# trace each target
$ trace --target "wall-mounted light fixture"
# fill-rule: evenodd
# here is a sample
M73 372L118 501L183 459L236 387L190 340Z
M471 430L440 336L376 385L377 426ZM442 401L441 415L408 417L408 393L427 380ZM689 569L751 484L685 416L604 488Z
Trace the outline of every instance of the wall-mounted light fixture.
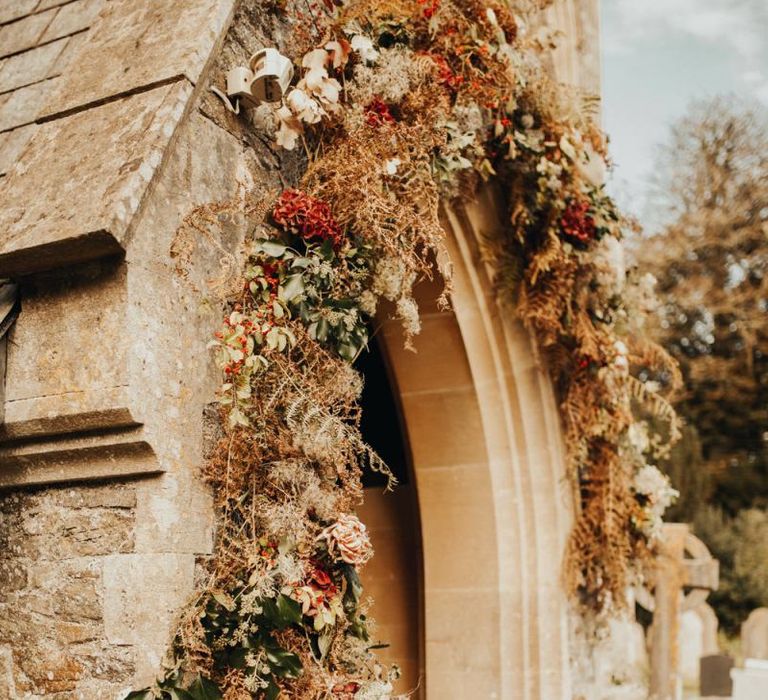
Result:
M213 92L223 99L228 108L235 113L239 113L240 106L253 107L265 102L272 103L281 101L292 80L294 72L292 61L273 48L264 48L251 56L248 67L240 66L230 69L227 74L227 85L226 96L216 87L211 88Z

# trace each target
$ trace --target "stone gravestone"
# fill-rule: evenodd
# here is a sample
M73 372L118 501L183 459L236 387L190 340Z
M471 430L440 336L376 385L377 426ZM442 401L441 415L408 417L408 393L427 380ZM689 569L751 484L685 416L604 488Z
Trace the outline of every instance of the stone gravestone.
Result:
M679 700L682 692L682 678L680 670L679 633L681 616L685 611L694 609L703 603L711 590L717 590L719 575L718 561L713 558L704 544L691 533L688 524L668 523L664 528L653 578L653 596L643 589L638 591L638 603L653 613L653 622L649 631L651 667L650 696L651 700Z
M741 626L741 634L742 652L745 658L760 659L768 659L768 608L757 608L751 612L748 618Z
M700 660L700 697L705 698L731 698L733 683L730 674L734 664L733 658L727 655L716 654L704 656Z
M684 687L692 689L699 686L699 662L704 653L704 626L702 620L694 610L683 612L680 621L678 647L679 648L680 668Z
M679 633L680 666L684 687L694 689L699 687L700 677L700 659L705 656L718 654L719 650L717 638L718 620L712 608L707 603L703 603L692 610L685 611L682 615Z
M702 645L703 643L703 655L714 655L719 653L718 631L719 623L718 619L712 607L706 603L702 603L692 611L701 619L703 630Z
M766 700L768 697L768 661L757 659L746 659L744 668L731 670L731 674L733 681L733 700Z

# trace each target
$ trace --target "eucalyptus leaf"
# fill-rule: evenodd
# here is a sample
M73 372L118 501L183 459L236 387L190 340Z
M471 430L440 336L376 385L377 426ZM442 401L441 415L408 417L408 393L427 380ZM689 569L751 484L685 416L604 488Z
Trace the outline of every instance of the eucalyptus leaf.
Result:
M267 240L265 241L260 241L255 245L257 252L262 252L272 257L277 258L281 257L286 251L288 247L285 245L276 241Z
M303 294L305 290L304 280L302 274L298 274L287 277L285 284L280 287L280 295L283 300L287 302L290 302Z

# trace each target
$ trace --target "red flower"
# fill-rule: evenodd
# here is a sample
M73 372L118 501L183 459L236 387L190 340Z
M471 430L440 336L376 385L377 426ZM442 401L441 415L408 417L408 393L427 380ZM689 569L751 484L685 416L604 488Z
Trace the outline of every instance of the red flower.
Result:
M327 572L320 568L315 567L309 578L309 585L318 590L324 591L329 597L333 597L337 591L337 588L330 577Z
M439 8L441 0L418 0L418 3L422 5L427 5L423 11L424 18L431 19Z
M385 124L391 124L396 121L391 113L389 106L383 101L377 97L365 108L366 119L366 123L370 126L376 127Z
M455 92L464 83L464 76L458 73L454 73L448 62L444 56L436 54L427 54L433 61L436 65L438 70L438 82L442 85Z
M360 688L360 684L353 681L342 684L337 684L333 689L333 694L340 700L353 700L354 696Z
M280 265L263 262L261 265L264 278L271 290L276 291L279 284L279 273Z
M281 194L273 212L273 217L276 223L308 241L331 241L334 249L338 249L343 241L343 232L340 225L334 219L328 204L318 199L297 190L287 189Z
M595 239L596 233L596 227L594 219L589 213L589 202L583 201L572 201L567 207L560 221L560 224L563 235L581 244L586 244Z

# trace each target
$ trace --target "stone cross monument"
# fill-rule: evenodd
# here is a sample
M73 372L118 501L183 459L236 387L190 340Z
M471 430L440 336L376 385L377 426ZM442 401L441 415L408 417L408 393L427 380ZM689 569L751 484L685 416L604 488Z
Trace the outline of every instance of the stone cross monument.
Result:
M638 603L653 613L653 622L650 629L650 652L651 659L650 700L679 700L680 676L678 645L680 618L683 612L694 609L705 601L710 591L717 589L719 578L719 562L713 558L704 543L692 534L688 524L669 523L665 525L652 582L653 586L653 597L645 590L638 591Z

